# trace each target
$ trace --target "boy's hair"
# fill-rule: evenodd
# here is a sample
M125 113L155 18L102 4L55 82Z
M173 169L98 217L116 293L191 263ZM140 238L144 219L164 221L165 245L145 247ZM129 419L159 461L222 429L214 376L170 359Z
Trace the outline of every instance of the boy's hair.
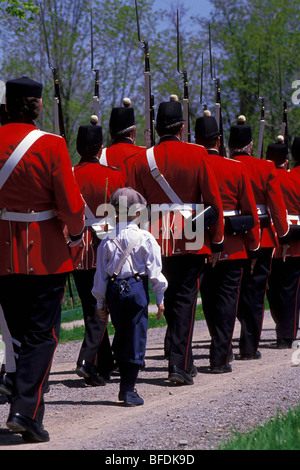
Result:
M11 121L15 121L30 122L36 120L41 111L42 107L42 103L40 98L30 97L21 97L15 96L17 97L10 97L7 101L7 109L8 119Z

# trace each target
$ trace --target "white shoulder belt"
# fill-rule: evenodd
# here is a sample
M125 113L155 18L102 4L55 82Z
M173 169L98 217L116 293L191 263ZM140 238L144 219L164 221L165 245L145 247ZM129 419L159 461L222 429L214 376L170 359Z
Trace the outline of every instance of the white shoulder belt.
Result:
M0 191L4 185L17 165L31 146L41 137L46 134L45 132L35 129L28 134L19 144L8 159L3 166L0 171ZM0 209L0 220L14 221L21 222L38 222L51 219L56 216L55 212L51 210L36 212L33 211L29 213L10 212L5 209Z

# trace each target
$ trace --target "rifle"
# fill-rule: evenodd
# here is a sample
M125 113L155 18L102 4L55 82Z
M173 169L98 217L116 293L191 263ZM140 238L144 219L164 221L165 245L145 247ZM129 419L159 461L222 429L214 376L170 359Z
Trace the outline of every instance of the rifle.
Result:
M179 23L179 14L177 9L177 72L183 76L184 90L183 101L182 99L183 107L183 116L185 120L185 125L183 133L183 138L184 142L191 142L190 127L189 104L189 97L188 82L187 71L182 71L180 67L180 46Z
M94 68L94 40L93 29L93 25L92 10L91 12L91 19L90 23L91 27L91 69L95 74L94 82L95 82L93 101L93 104L94 114L98 119L97 124L100 125L100 117L99 96L99 70Z
M149 148L155 145L155 128L154 105L154 97L151 92L151 86L150 65L149 50L148 41L143 40L141 39L139 18L137 0L135 0L136 14L137 25L138 39L140 43L144 46L145 64L144 76L145 80L145 139L146 147Z
M40 15L44 33L48 62L50 70L52 71L54 83L54 115L55 129L55 133L65 138L66 137L65 133L65 129L62 109L60 91L58 75L57 69L53 66L51 61L48 42L46 30L42 5L40 3Z
M203 104L203 74L204 66L203 57L203 53L202 51L202 56L201 73L201 78L200 95L200 103L203 107L204 111L207 110L207 105L205 104Z
M59 82L57 69L53 67L51 62L48 42L46 30L42 5L40 3L40 13L44 34L49 67L52 72L53 76L54 84L54 111L55 129L55 133L59 135L65 139L65 129L61 102ZM68 272L67 276L67 280L70 297L73 309L74 309L74 298L71 283L70 275Z
M213 72L213 61L211 43L211 28L209 22L209 45L210 65L210 69L211 79L215 82L216 90L215 114L216 120L219 128L220 140L220 155L226 157L226 152L224 144L223 125L222 113L221 98L221 94L220 79L215 77L215 69Z
M260 62L261 64L260 57L260 47L259 50L259 61L258 82L258 98L261 102L261 107L260 128L257 155L258 158L261 159L263 158L263 139L264 135L265 119L265 102L264 97L260 96Z
M280 100L283 106L283 115L281 127L281 134L284 138L284 142L288 147L288 129L287 110L287 103L282 97L282 90L281 71L281 59L279 55L279 80L280 96Z

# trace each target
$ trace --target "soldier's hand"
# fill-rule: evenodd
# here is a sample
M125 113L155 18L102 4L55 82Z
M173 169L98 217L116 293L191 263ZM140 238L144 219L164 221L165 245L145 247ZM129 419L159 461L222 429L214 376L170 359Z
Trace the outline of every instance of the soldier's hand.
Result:
M101 309L97 309L97 312L99 317L101 321L105 322L108 315L108 311L105 306L104 308Z
M215 253L212 253L211 258L212 268L214 268L220 257L221 253L219 252Z
M283 262L287 261L286 260L286 256L289 246L288 244L284 244L283 246L282 244L282 252Z
M156 319L159 320L161 319L164 313L165 308L164 305L165 304L159 304L161 305L157 305L158 309L156 316Z
M252 260L251 258L251 265L250 269L251 275L253 274L255 265L257 260L257 258L253 258Z

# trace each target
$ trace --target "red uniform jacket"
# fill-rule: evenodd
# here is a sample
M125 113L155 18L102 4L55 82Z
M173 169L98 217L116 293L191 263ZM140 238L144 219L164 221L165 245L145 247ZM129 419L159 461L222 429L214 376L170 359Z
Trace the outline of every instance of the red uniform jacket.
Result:
M75 177L84 199L96 218L97 207L105 203L105 197L106 179L107 181L107 202L108 204L111 193L120 187L124 187L124 179L121 171L115 168L111 168L100 164L96 157L91 161L86 161L82 160L74 168ZM82 242L78 245L71 248L71 254L75 270L90 269L96 269L96 263L97 248L99 241L92 229L87 226Z
M82 232L84 225L84 203L74 177L71 163L65 140L58 136L51 134L46 134L33 144L18 164L0 191L0 209L18 213L39 212L52 209L56 211L57 217L40 222L16 222L0 220L0 275L6 275L18 273L36 275L44 275L72 271L73 267L66 241L63 232L63 226L67 226L69 231L73 236ZM16 147L35 126L28 124L13 123L0 127L0 169Z
M158 168L183 203L207 204L215 208L219 215L218 219L210 228L211 241L206 230L204 246L198 250L188 248L189 241L183 232L182 238L176 237L176 225L172 226L175 233L170 235L170 242L166 245L161 237L157 240L161 247L163 256L168 256L187 253L211 254L211 247L210 242L221 245L224 239L224 227L222 213L222 203L214 174L210 166L206 150L198 145L181 142L176 138L163 139L154 149L155 158ZM154 179L150 172L145 149L134 159L133 172L133 187L144 196L148 204L160 204L172 202Z
M261 240L260 244L261 248L272 247L277 246L276 236L281 237L285 236L289 230L287 218L287 212L280 185L277 176L274 162L255 158L249 155L240 155L238 156L234 156L234 159L241 161L247 169L250 179L256 203L258 205L266 206L271 216L271 223L268 227L261 229Z
M249 229L246 233L234 235L227 233L225 228L224 250L221 255L220 260L229 259L243 259L247 258L247 250L254 251L259 248L260 233L256 205L249 177L245 168L240 162L222 157L212 151L208 151L210 164L215 174L223 205L223 210L228 211L239 210L241 215L252 215L254 219L254 225L253 229Z
M292 169L287 171L282 169L277 169L278 179L279 179L283 195L286 205L288 216L299 216L299 220L298 224L300 224L300 167L296 167ZM300 241L296 240L291 240L289 243L289 247L287 252L287 256L300 256ZM282 257L282 251L279 246L275 251L275 257ZM290 223L293 224L297 224L297 220L291 220Z
M123 139L111 145L110 147L106 148L101 157L100 161L102 164L117 168L118 168L122 171L125 181L125 186L132 187L131 175L132 171L132 167L134 156L140 152L144 148L139 146L134 145L132 141L128 138L123 138ZM106 163L103 157L104 153L106 153Z

